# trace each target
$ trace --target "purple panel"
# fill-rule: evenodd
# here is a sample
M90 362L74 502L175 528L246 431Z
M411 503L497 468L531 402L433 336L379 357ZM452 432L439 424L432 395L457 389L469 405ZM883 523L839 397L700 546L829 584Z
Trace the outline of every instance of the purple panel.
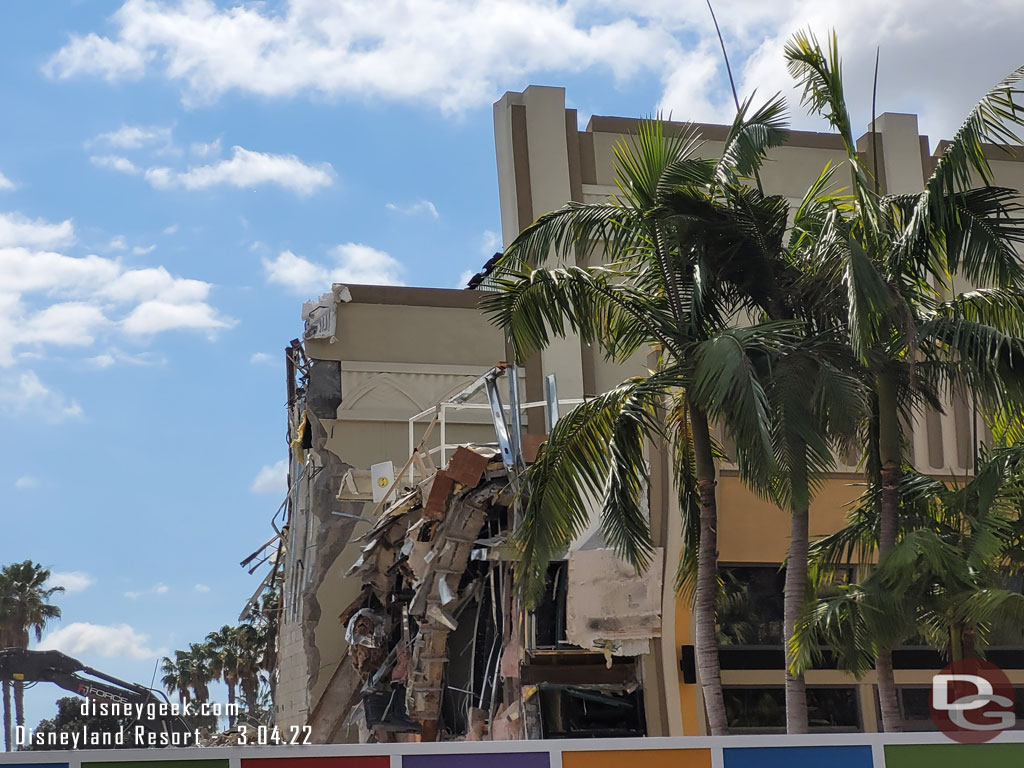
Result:
M403 768L549 768L549 756L548 752L538 753L525 752L521 753L504 752L500 753L491 753L428 755L403 755L402 760Z

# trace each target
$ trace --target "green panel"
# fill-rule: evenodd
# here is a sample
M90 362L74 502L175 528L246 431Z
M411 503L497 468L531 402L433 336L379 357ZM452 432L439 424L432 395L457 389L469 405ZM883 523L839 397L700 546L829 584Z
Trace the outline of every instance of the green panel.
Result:
M143 761L111 762L82 762L82 768L228 768L229 764L228 759L215 759L193 760L186 759L170 760L156 760Z
M888 745L884 747L886 768L964 768L968 766L975 768L1020 768L1024 763L1024 744L1019 743L967 745L950 743L946 744L912 745Z

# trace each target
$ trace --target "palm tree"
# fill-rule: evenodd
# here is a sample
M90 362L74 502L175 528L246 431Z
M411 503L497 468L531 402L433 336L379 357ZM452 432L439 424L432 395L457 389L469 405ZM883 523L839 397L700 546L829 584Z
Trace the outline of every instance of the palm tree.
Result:
M264 628L252 623L244 623L238 627L239 655L239 680L246 709L251 717L255 714L258 708L260 673L263 670L266 658L266 640Z
M722 735L727 729L715 633L715 597L717 589L717 545L716 458L722 456L712 437L710 421L722 422L736 442L736 459L745 478L758 488L769 487L773 460L769 420L771 405L756 372L795 332L787 322L732 329L727 324L736 287L715 278L715 272L743 275L704 225L709 215L722 219L729 213L713 190L755 172L767 149L783 141L782 104L777 98L748 116L749 102L740 109L720 161L696 158L698 143L691 131L665 138L661 122L643 123L633 141L616 148L619 194L606 203L571 204L543 216L519 235L499 264L483 306L492 321L506 331L520 360L571 330L618 361L650 346L660 352L651 375L632 379L576 408L559 421L528 475L526 508L515 539L519 552L515 579L527 604L543 586L547 564L584 530L591 516L591 498L602 499L601 530L607 543L641 571L650 563L653 543L642 497L647 488L644 442L667 440L672 447L674 477L686 523L680 584L693 590L698 668L711 732ZM612 263L603 267L535 268L553 256L573 262L601 244Z
M48 621L61 617L60 608L48 602L54 595L64 591L62 586L46 587L51 572L30 560L6 566L0 572L0 630L4 644L11 647L28 648L30 635L34 635L37 641L41 640L43 631ZM15 721L17 726L24 726L24 681L15 681L13 685L14 695ZM9 719L7 693L5 685L4 703L5 707L5 727L8 727Z
M883 561L895 547L901 509L900 489L904 468L902 417L924 404L941 409L940 393L960 386L977 394L981 407L993 410L1021 400L1024 353L1019 337L1024 331L1024 272L1013 248L1024 241L1024 230L1015 191L990 185L992 174L984 145L1020 142L1009 126L1024 125L1024 111L1016 100L1024 68L1018 69L992 89L968 115L919 194L885 196L858 156L844 95L838 46L833 33L826 54L811 33L798 33L784 50L791 73L804 88L804 104L828 120L843 140L851 176L849 199L835 204L813 234L818 240L814 270L824 292L847 300L820 305L843 308L832 320L845 330L870 392L870 418L865 424L865 464L870 482L880 490L878 554ZM898 729L898 710L889 649L880 647L876 665L884 728ZM985 288L952 296L952 278L955 274Z
M189 672L190 684L196 704L201 706L209 701L209 683L215 679L213 671L212 655L210 647L204 643L190 643L188 650L183 652L179 663L184 663Z
M877 651L920 637L950 661L979 656L995 629L1010 630L1018 639L1024 630L1024 595L1005 587L1007 578L1024 574L1024 519L1020 516L1024 499L1024 444L995 449L983 458L973 479L960 487L915 473L905 474L900 490L904 507L896 542L888 557L862 583L836 588L832 594L819 600L801 621L795 639L799 667L808 668L820 655L822 646L835 652L840 667L860 677L872 668ZM877 488L868 489L845 528L815 544L814 560L825 569L872 551L877 545L882 498Z
M175 651L175 660L164 656L161 661L162 684L167 691L172 694L177 693L180 705L184 708L191 700L191 678L189 666L184 660L182 651Z
M235 724L235 716L234 712L236 695L236 689L239 679L240 661L241 657L240 628L224 625L221 629L207 634L206 645L209 649L211 674L214 678L223 680L228 689L229 721L229 727L233 728Z

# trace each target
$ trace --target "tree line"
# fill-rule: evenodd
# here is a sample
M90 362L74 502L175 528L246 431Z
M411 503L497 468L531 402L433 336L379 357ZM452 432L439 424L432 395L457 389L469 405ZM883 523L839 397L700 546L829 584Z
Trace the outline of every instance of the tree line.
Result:
M274 668L276 664L276 641L279 599L279 590L272 585L260 596L260 603L250 619L236 626L226 625L208 634L203 642L190 644L187 650L179 650L161 660L162 684L170 694L177 694L181 704L203 705L209 702L209 684L219 680L227 686L229 704L236 705L236 693L240 690L244 717L252 723L267 723L271 707ZM62 586L50 584L51 572L39 564L27 560L0 568L0 648L28 648L32 637L39 641L48 622L61 617L61 608L50 601L65 590ZM2 681L4 744L6 751L12 751L13 725L25 726L24 700L25 680ZM74 712L73 699L59 699L57 718L40 722L39 730L72 727L79 719ZM234 727L236 720L233 706L229 710L229 726ZM198 724L216 729L215 719Z
M220 680L228 687L229 729L236 725L235 709L240 691L244 718L251 724L267 723L272 705L273 680L276 663L276 640L278 621L279 591L269 587L260 598L260 606L251 619L234 626L226 625L208 634L203 642L191 643L186 650L176 650L172 657L164 657L160 663L162 684L171 695L177 694L181 706L190 705L198 709L210 701L209 683Z
M697 664L711 733L728 732L718 655L716 613L719 602L717 467L721 460L734 462L744 483L790 515L783 607L787 731L809 730L804 673L825 647L856 675L875 669L885 731L901 727L891 650L912 637L923 638L952 658L981 653L999 615L1024 622L1022 599L1005 581L1024 564L1021 521L1024 390L1024 269L1015 249L1024 242L1024 213L1017 190L996 185L989 157L995 144L1011 152L1023 119L1020 67L989 91L968 114L918 193L889 195L882 187L873 133L858 147L844 93L841 60L835 34L823 45L808 31L790 38L783 55L809 112L825 119L841 140L846 162L826 165L797 204L766 192L760 178L769 153L787 141L787 108L782 97L740 103L718 158L701 157L697 132L647 120L615 149L618 193L602 203L572 203L542 216L518 236L497 264L482 302L486 315L507 333L520 362L570 332L617 362L654 349L650 372L589 399L559 420L528 476L522 524L516 532L516 581L528 606L543 590L546 567L588 526L595 497L604 540L640 570L649 566L655 545L646 512L648 444L666 445L685 525L678 585L693 598ZM919 474L911 464L910 428L917 414L962 396L993 430L993 445L974 456L975 471L968 483L945 483ZM845 530L812 544L808 519L813 501L840 454L857 453L865 490ZM852 558L869 572L857 585L835 583L835 566ZM600 253L602 266L587 266Z

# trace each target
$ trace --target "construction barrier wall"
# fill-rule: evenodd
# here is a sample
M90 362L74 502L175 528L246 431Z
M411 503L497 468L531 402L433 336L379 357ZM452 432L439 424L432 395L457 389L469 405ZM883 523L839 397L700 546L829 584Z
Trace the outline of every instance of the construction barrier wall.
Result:
M1018 768L1024 765L1024 732L1005 732L989 743L978 745L959 745L941 734L880 734L704 737L484 742L456 742L405 744L331 745L275 747L232 747L138 750L61 751L0 753L0 765L12 768Z

